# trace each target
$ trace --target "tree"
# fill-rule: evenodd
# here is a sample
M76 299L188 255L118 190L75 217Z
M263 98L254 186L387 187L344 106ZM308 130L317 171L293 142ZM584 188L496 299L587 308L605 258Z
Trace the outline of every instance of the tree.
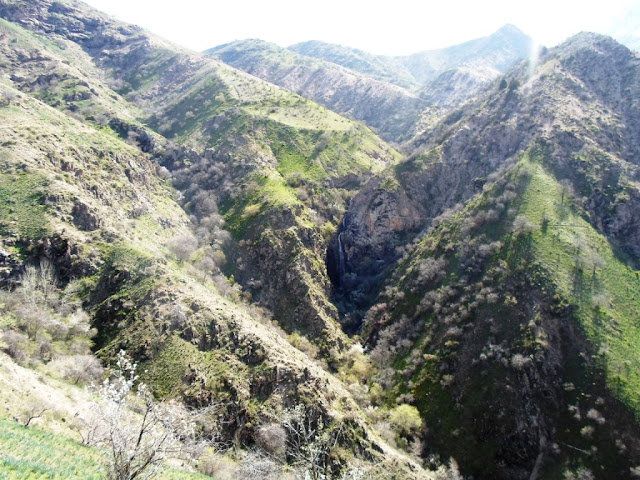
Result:
M422 420L416 407L406 404L402 404L391 410L390 421L398 433L402 435L411 435L416 433L422 426Z
M565 195L567 197L572 197L575 193L573 185L571 181L567 179L563 179L560 183L561 197L561 203L564 204Z
M145 384L141 382L136 374L136 364L131 362L123 350L118 355L116 365L110 378L106 379L97 389L98 400L93 409L93 416L89 419L83 434L83 440L88 443L105 447L109 450L108 465L109 480L118 480L148 479L155 475L160 466L168 456L179 456L184 450L187 443L194 438L194 426L184 408L175 403L156 403ZM137 384L137 391L133 391Z
M332 446L337 443L342 432L340 428L331 434L325 429L320 413L314 409L310 409L299 403L294 408L286 410L282 416L282 426L286 433L287 456L291 459L294 467L298 468L304 480L318 480L325 479L326 463Z
M183 262L189 259L193 253L197 250L198 246L198 242L196 238L189 234L185 234L173 238L169 241L168 246L170 250L174 253L180 262Z

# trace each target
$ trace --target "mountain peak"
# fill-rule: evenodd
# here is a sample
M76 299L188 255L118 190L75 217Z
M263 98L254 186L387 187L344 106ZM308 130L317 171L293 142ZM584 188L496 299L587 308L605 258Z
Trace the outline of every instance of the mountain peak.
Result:
M606 55L609 61L616 59L622 59L626 60L635 55L629 48L609 36L597 33L583 31L571 37L557 47L558 51L567 53L586 52L586 51L597 52L601 55Z
M515 35L522 36L527 36L524 32L514 25L512 24L505 24L494 33L494 35L497 34Z

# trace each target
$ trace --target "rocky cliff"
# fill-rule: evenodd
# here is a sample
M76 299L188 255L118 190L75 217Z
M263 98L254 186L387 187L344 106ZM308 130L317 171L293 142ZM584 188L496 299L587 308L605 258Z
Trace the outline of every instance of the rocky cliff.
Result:
M637 457L635 373L618 370L625 361L636 362L629 339L636 338L632 312L636 309L637 224L628 211L638 208L636 138L630 138L638 118L633 99L638 97L638 56L605 36L582 34L543 54L534 70L523 65L495 83L490 94L468 108L452 112L439 126L411 142L409 159L372 179L352 201L327 258L348 311L352 311L351 326L368 339L373 359L388 366L376 379L397 398L410 399L420 410L426 423L424 455L450 455L463 460L463 471L480 478L547 478L579 464L598 478L628 477ZM585 423L600 415L602 406L611 410L612 423L593 420L600 428Z

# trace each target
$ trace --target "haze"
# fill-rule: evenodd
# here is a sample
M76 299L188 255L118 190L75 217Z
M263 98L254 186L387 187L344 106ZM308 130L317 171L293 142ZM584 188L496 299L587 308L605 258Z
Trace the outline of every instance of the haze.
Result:
M506 23L511 23L535 38L539 44L551 46L582 30L607 32L614 18L619 18L637 2L630 0L611 0L607 2L598 2L543 0L536 2L516 2L505 0L428 2L418 3L413 0L397 0L390 2L327 0L320 2L238 0L231 2L192 0L173 1L159 0L88 0L88 3L124 21L137 24L176 43L198 51L235 40L249 38L258 38L286 46L306 40L320 40L360 48L375 54L401 55L434 48L440 48L492 33Z

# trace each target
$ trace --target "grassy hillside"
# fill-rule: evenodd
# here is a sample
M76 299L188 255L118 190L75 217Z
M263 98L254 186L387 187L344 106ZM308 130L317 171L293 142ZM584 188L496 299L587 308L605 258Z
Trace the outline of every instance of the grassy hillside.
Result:
M625 473L638 457L637 431L638 395L636 371L638 331L635 319L640 308L637 275L601 233L584 220L584 212L542 164L544 149L533 149L510 172L454 216L444 220L398 265L394 278L366 317L365 334L373 344L372 359L388 366L375 380L388 389L388 401L407 399L418 407L426 427L423 432L427 452L455 457L468 474L506 478L526 477L534 469L545 474L543 478L561 478L564 473L585 467L608 479Z
M412 92L378 79L376 75L363 74L356 70L345 68L329 61L318 59L259 40L245 40L230 43L207 50L207 54L223 61L227 64L310 99L340 114L364 123L373 129L385 140L398 142L410 136L422 110L428 105Z
M600 365L606 372L608 387L639 416L640 414L640 351L636 342L640 340L640 331L636 321L640 306L640 284L637 279L640 273L629 267L626 256L613 247L602 233L596 231L585 218L572 195L563 192L563 187L534 157L524 165L532 179L524 194L519 212L534 224L543 226L533 237L533 245L535 256L548 270L558 292L576 306L575 315L598 354Z
M321 465L336 474L361 451L386 453L379 468L423 472L411 459L387 446L375 433L349 390L313 356L319 349L300 337L289 337L277 324L308 334L338 365L351 343L341 331L329 296L323 257L328 235L338 222L350 196L369 175L398 158L398 154L367 129L285 91L199 55L176 48L137 29L114 21L78 2L21 2L19 7L0 3L1 14L23 25L4 24L2 69L26 68L22 78L2 83L0 158L3 172L0 181L3 281L15 286L25 265L50 260L60 288L88 311L96 331L94 351L107 363L121 347L144 364L152 391L160 398L174 398L196 409L221 401L222 409L203 430L219 444L248 447L235 460L238 472L255 459L248 450L259 447L258 430L279 424L285 410L299 403L323 430L304 441L330 440L338 460ZM2 333L21 337L23 327L13 312L1 321ZM251 296L235 282L232 274L275 312L275 316L248 302ZM294 454L286 451L268 463L274 472L283 470ZM35 18L61 33L43 35ZM26 360L41 354L36 346L26 350ZM63 75L66 83L49 80L50 73ZM14 37L24 47L20 53L12 48ZM23 55L34 59L25 65Z
M50 479L54 480L71 479L75 480L104 479L106 474L102 461L103 453L60 435L56 435L33 428L26 428L12 421L0 419L0 478L9 480L28 479ZM212 477L188 473L166 468L161 471L160 475L163 479L172 480L198 480Z

